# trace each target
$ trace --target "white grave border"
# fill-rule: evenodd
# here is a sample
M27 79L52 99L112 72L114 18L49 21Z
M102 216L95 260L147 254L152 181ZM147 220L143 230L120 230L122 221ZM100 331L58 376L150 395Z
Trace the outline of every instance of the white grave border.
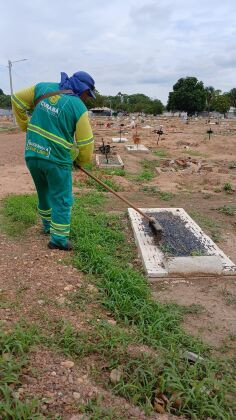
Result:
M207 236L197 224L186 212L183 208L146 208L141 210L146 213L155 213L167 211L175 215L179 216L182 220L186 222L186 227L191 230L196 237L202 241L202 242L208 249L209 256L183 257L166 257L153 238L146 233L142 222L143 220L142 216L133 209L128 207L128 212L134 234L136 244L137 244L145 269L149 277L153 278L158 277L162 277L179 276L195 274L204 275L236 275L236 266L212 240L209 236ZM174 270L175 265L176 266L179 271Z
M106 155L100 155L96 154L95 158L96 166L98 166L100 168L109 168L114 169L119 168L124 169L124 164L120 156L121 155L115 155L117 158L118 163L101 163L99 158Z
M120 137L122 138L118 137L113 137L112 140L113 143L123 143L128 141L129 140L125 137Z
M125 148L126 148L128 152L136 152L134 153L138 152L149 153L150 151L147 147L142 144L137 144L129 145L131 144L127 145L125 143Z

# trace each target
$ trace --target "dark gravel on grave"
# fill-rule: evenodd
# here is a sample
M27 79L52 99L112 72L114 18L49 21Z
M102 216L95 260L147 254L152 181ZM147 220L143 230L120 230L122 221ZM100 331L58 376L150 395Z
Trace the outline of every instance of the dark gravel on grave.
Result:
M181 219L180 216L173 215L172 213L167 211L161 212L148 212L148 215L155 218L159 223L163 229L163 234L162 239L158 245L163 252L171 256L177 257L190 256L193 254L202 255L208 255L208 249L204 245L201 240L196 237L186 226L186 222ZM143 223L146 232L150 237L154 238L152 231L147 221L143 219Z

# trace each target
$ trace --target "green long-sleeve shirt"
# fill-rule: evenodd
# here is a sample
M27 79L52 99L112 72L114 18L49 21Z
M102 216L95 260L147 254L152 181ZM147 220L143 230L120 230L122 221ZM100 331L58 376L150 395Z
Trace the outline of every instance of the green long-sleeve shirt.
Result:
M40 83L36 85L13 94L12 99L13 110L18 124L22 130L27 132L26 139L25 157L35 157L49 160L65 166L71 165L73 160L76 159L77 163L82 164L90 162L92 157L94 145L92 130L89 122L87 109L81 99L73 95L64 94L58 95L43 99L35 107L35 100L45 93L51 92L59 90L59 83ZM31 119L28 116L28 111L32 111Z

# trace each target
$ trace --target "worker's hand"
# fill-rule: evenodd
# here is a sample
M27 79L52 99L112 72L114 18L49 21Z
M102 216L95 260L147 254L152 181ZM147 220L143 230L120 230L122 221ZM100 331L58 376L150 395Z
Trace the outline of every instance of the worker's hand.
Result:
M75 160L73 163L74 168L79 169L80 167L79 163Z

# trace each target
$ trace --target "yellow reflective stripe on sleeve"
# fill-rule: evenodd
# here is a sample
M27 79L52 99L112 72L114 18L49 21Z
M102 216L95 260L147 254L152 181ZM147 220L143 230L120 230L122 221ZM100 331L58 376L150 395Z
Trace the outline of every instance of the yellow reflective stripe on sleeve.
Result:
M64 147L68 149L71 149L73 146L73 144L60 137L57 136L52 133L45 131L47 130L42 129L39 127L32 124L28 124L28 130L36 133L54 142L59 144Z
M12 101L16 103L16 105L20 106L20 107L26 111L29 110L29 107L20 100L18 99L20 98L15 97L17 96L13 94L11 97Z
M94 141L93 137L88 139L82 140L77 141L77 143L78 147L90 144L94 142Z

